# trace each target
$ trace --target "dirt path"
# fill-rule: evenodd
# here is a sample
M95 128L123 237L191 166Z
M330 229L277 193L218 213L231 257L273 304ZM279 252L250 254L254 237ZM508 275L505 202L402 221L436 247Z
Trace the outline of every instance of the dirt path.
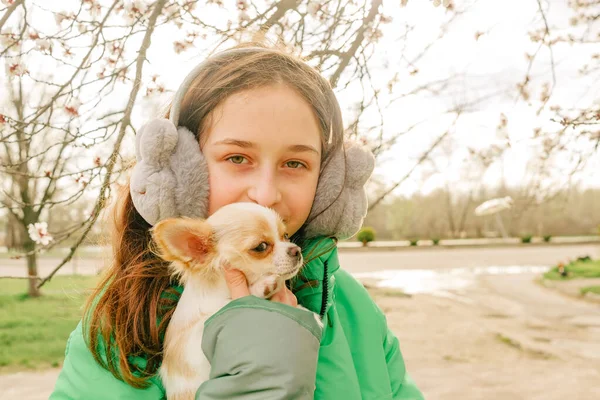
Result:
M486 274L471 276L467 285L458 289L442 291L437 296L422 294L406 297L395 295L390 289L374 291L376 299L386 313L390 327L398 335L408 370L428 399L494 400L499 399L555 400L572 399L600 399L600 304L575 299L536 283L532 274ZM427 268L433 271L442 263L447 268L457 267L474 268L483 265L519 265L535 255L527 249L523 252L487 252L474 256L468 249L441 253L399 252L348 253L339 255L345 269L356 272L397 268ZM38 400L48 398L59 371L47 371L0 375L0 399ZM554 262L590 249L569 248L570 254L561 253L545 257ZM439 275L445 280L452 275ZM530 265L540 265L532 259ZM596 247L594 257L599 255Z
M392 329L398 334L409 371L428 399L525 399L529 400L588 399L600 399L600 307L581 301L567 298L563 295L541 287L528 275L510 276L487 276L480 279L478 285L447 299L420 294L409 298L377 297L379 302L388 316Z
M6 375L0 375L0 399L37 400L47 400L52 392L55 382L60 370L58 368L49 370L36 372L22 372Z
M531 247L518 246L497 248L491 247L459 248L402 248L396 251L372 250L365 252L339 250L340 264L351 273L374 271L389 269L417 269L471 268L493 265L498 266L523 265L554 265L558 262L586 255L596 258L600 258L600 245L583 244L581 245L546 245ZM101 257L95 258L76 258L59 270L58 274L79 274L88 275L95 274L109 262ZM24 259L17 260L0 258L0 274L10 276L26 276L26 263ZM62 259L54 258L40 258L38 262L39 276L45 276L59 264Z

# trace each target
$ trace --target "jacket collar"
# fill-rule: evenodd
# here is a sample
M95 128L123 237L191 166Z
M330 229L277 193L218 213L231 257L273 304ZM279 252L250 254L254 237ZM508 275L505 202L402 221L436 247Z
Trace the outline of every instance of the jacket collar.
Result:
M335 277L332 275L340 268L337 251L336 240L329 237L320 237L310 240L302 244L303 254L305 262L304 266L298 275L292 282L292 290L295 294L299 303L310 310L323 316L327 311L333 302L333 293L335 285Z

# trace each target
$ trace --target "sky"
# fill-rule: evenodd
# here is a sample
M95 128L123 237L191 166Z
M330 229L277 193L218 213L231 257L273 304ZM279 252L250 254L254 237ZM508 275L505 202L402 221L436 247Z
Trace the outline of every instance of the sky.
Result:
M419 64L419 77L409 79L399 89L407 91L421 83L455 74L463 75L444 96L435 97L429 96L413 97L386 110L384 116L384 129L389 134L400 131L417 122L421 123L420 127L403 137L393 149L379 160L375 173L389 183L393 183L405 174L439 134L445 131L454 119L453 115L444 114L444 110L479 97L484 97L493 92L505 91L510 94L496 96L478 105L475 110L461 116L452 134L457 149L449 160L440 159L437 164L446 165L442 174L429 174L424 182L422 174L418 172L395 192L407 195L419 191L427 192L447 181L460 185L464 178L464 165L460 162L465 156L467 146L483 148L499 140L496 133L500 113L505 113L509 122L508 129L511 147L501 165L492 166L482 179L493 185L503 176L509 184L520 184L525 178L532 152L531 134L536 126L555 128L554 124L548 122L548 115L536 116L535 111L539 101L531 106L516 98L515 85L524 78L527 65L525 52L532 52L536 45L530 41L528 34L532 24L540 22L537 0L491 0L469 1L455 0L458 8L466 7L467 11L452 24L442 40L438 40ZM384 1L384 12L394 19L385 29L380 47L387 50L373 55L388 63L382 69L391 69L400 64L397 38L404 32L404 23L415 26L406 53L416 53L439 35L440 29L447 17L443 7L434 8L429 0L411 0L405 8L397 8L398 1ZM583 104L593 100L591 88L599 84L579 77L578 70L590 54L590 50L558 45L553 47L557 80L553 99L562 104ZM155 39L150 52L151 70L172 72L160 75L168 88L176 88L187 72L201 60L200 49L186 53L175 63L168 57L159 57L172 47L172 37L166 35ZM541 50L532 69L535 79L531 84L538 94L542 83L551 80L550 57L545 48ZM550 1L547 16L550 26L567 26L570 13L563 1ZM580 178L585 186L600 186L599 178L592 173L600 167L597 159ZM352 96L338 96L342 109L353 108ZM398 68L401 79L408 76L408 71ZM475 41L477 31L485 33Z
M527 67L526 52L532 52L536 45L529 40L528 33L532 25L540 23L537 0L454 0L457 8L466 10L418 63L419 73L413 77L401 64L398 38L403 34L406 22L414 27L404 55L416 54L439 35L447 16L443 7L434 7L429 0L409 0L406 7L400 8L397 1L383 1L383 12L392 17L392 22L384 27L384 35L379 45L380 51L373 54L374 76L383 87L391 71L398 72L401 83L389 97L396 97L425 82L455 74L460 75L442 95L412 96L384 110L384 129L387 136L419 122L418 128L403 136L393 148L378 160L375 174L390 185L412 168L415 162L437 137L450 127L456 116L444 112L460 104L503 91L478 104L461 116L452 129L452 142L445 143L440 151L434 153L439 171L434 173L422 167L394 193L408 195L420 191L426 193L447 182L454 188L468 187L477 174L469 164L464 164L468 146L479 150L501 140L496 131L500 114L506 115L511 148L501 163L492 166L480 179L491 185L503 177L510 184L523 183L527 178L528 163L533 153L532 130L537 127L555 128L548 115L535 116L535 110L540 103L535 100L531 106L516 97L515 85L523 79ZM182 33L172 26L162 29L153 38L148 54L149 63L145 68L145 77L157 75L167 89L174 91L186 75L212 49L199 46L178 55L173 52L173 40L182 37ZM594 49L556 45L554 51L557 81L551 103L583 105L596 100L593 95L600 91L598 81L580 78L578 70ZM533 67L533 98L537 98L542 84L552 79L547 49L542 49ZM158 112L157 105L165 105L169 98L168 94L160 98L141 99L133 117L133 124L138 127ZM567 25L570 14L564 1L553 0L548 3L547 17L551 27ZM594 160L580 179L585 186L600 186L600 178L592 172L600 169L600 160ZM349 115L356 98L350 89L338 97L343 110ZM202 9L198 11L211 13L222 22L226 16L215 8ZM124 146L124 154L133 152L133 139L130 135ZM374 114L364 121L364 127L378 122ZM41 27L55 24L54 19L39 20ZM66 1L46 5L57 9L66 5ZM476 41L475 32L484 32ZM125 96L130 89L120 89Z
M525 55L536 47L529 39L528 32L533 23L539 23L536 1L512 0L500 1L482 0L472 3L467 12L456 21L445 35L422 61L423 81L456 73L465 74L449 96L431 97L408 101L397 109L390 109L388 122L393 126L411 125L411 120L427 120L426 126L406 137L389 157L389 161L381 164L382 173L392 179L397 171L405 171L436 136L447 128L448 120L439 112L456 104L503 89L510 91L510 96L495 96L490 100L478 105L477 109L461 117L453 134L458 150L442 176L433 176L424 186L417 175L399 190L406 194L418 190L429 191L445 179L461 184L461 159L467 146L482 148L499 139L496 133L500 113L504 113L508 120L508 132L511 145L502 165L493 166L484 177L485 181L492 184L504 176L508 183L517 184L526 177L527 165L532 153L530 137L535 126L556 128L547 115L536 116L535 111L541 102L535 100L532 107L521 100L517 101L514 88L524 77L527 66ZM550 104L585 104L595 100L594 95L600 88L597 81L580 78L578 71L594 49L572 48L566 45L557 45L553 47L557 80ZM433 9L425 2L409 2L404 19L414 21L419 31L415 36L430 37L437 35L443 15L441 8ZM537 98L542 83L551 80L550 55L545 48L539 54L533 68L533 99ZM571 14L563 1L551 1L546 15L550 26L566 26ZM592 173L600 168L596 159L581 178L582 184L600 186L599 176ZM477 41L474 34L478 32L486 32ZM459 6L467 2L455 1Z

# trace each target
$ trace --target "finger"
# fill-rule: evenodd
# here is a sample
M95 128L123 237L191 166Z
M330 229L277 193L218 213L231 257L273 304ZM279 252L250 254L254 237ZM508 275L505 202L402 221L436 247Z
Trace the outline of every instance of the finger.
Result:
M250 295L248 284L245 276L240 270L234 269L225 268L225 277L227 285L231 294L232 299L236 299Z

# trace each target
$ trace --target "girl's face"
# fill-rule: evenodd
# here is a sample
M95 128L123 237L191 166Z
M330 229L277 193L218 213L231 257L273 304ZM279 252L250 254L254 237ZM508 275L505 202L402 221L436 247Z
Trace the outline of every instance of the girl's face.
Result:
M224 205L239 202L252 202L272 208L280 214L287 226L290 237L300 228L308 217L314 199L319 176L321 155L321 134L318 122L311 106L293 90L283 84L239 92L230 96L212 112L212 124L202 136L201 145L209 169L209 216Z

